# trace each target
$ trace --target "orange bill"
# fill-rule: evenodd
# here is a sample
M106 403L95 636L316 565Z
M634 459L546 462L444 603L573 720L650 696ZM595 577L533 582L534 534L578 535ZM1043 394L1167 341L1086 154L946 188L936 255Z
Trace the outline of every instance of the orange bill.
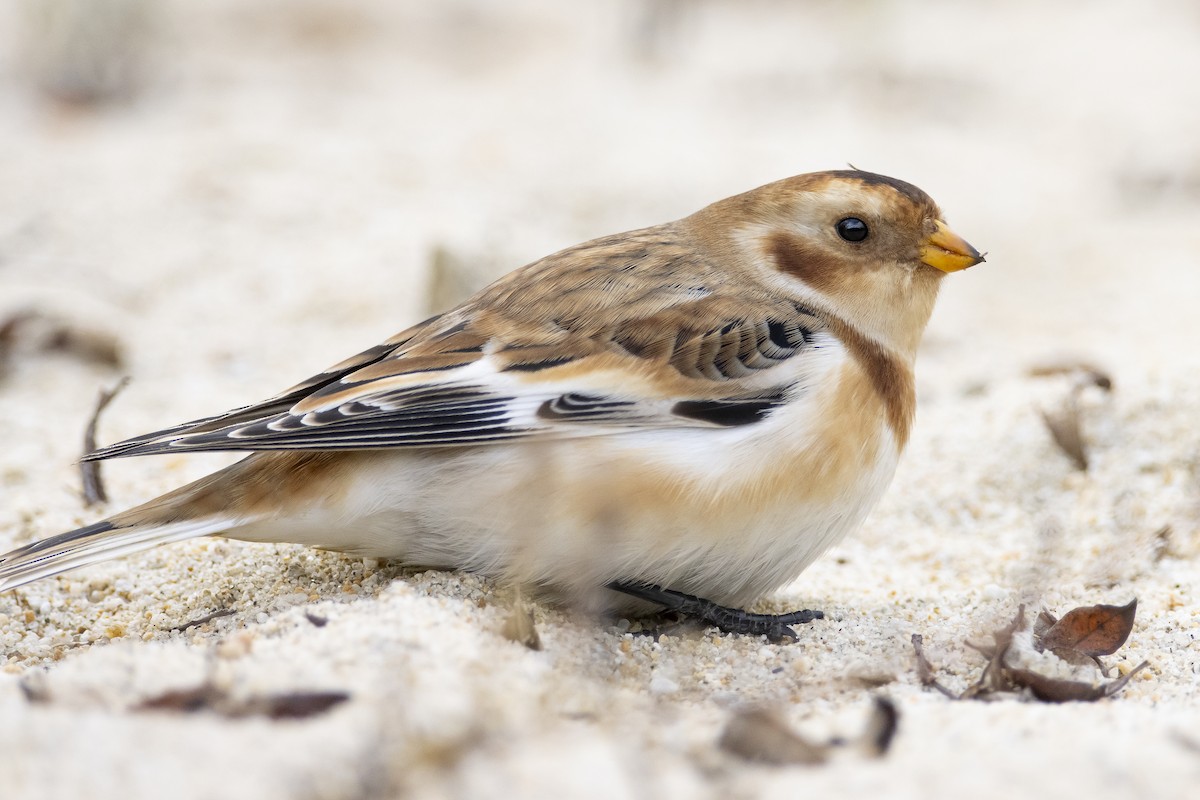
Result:
M921 262L948 273L962 270L984 261L984 255L955 233L944 222L937 220L935 232L925 240L920 249Z

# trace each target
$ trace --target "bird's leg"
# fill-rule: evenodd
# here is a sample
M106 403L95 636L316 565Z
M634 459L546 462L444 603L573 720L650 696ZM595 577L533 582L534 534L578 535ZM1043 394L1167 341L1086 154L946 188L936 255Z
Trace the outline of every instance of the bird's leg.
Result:
M606 585L608 589L661 605L668 609L703 621L716 627L725 632L752 635L765 635L770 641L778 641L785 637L798 638L790 625L807 623L825 617L822 611L804 610L778 615L752 613L739 609L719 605L708 600L646 583L614 581Z

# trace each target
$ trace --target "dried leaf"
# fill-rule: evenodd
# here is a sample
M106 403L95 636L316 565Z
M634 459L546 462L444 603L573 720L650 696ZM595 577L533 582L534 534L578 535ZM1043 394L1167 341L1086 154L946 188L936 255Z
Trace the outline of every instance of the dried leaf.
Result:
M1054 364L1031 368L1030 375L1080 374L1082 379L1073 385L1059 410L1052 413L1042 410L1041 415L1054 441L1079 470L1087 470L1089 463L1083 432L1078 399L1081 392L1089 386L1094 386L1111 393L1113 384L1110 376L1096 367L1085 362L1069 362L1065 364Z
M320 714L349 699L350 695L343 692L295 692L264 696L236 699L211 684L207 683L195 688L171 691L145 701L134 709L141 711L165 711L183 713L210 711L228 718L238 718L262 716L272 719L302 719Z
M1072 395L1058 412L1051 414L1043 410L1041 416L1054 441L1063 453L1069 457L1076 468L1086 472L1089 463L1081 427L1080 415L1077 403Z
M1067 358L1044 361L1033 365L1028 369L1027 374L1032 377L1047 377L1063 375L1080 375L1090 384L1098 387L1105 391L1111 391L1113 386L1112 378L1108 373L1092 363L1082 359Z
M738 712L730 719L720 737L718 745L721 749L748 760L777 765L802 764L815 765L827 761L830 745L820 745L812 743L803 738L774 714L764 709L752 709Z
M814 743L801 736L774 713L764 708L747 709L739 711L729 720L718 742L720 748L748 760L775 765L805 764L810 765L824 763L834 748L847 745L857 746L871 758L879 758L887 753L898 729L899 711L887 697L876 696L863 733L848 742L840 736L823 743Z
M99 417L111 402L128 384L130 378L124 377L112 389L100 391L96 404L85 430L82 454L86 455L96 450L96 430ZM85 507L108 501L100 470L100 462L81 461L80 465Z
M1144 661L1123 677L1105 684L1099 684L1055 678L1028 669L1009 666L1006 660L1015 633L1024 626L1024 606L1021 606L1013 622L992 634L993 644L965 643L989 659L978 681L955 699L987 699L999 693L1029 689L1035 698L1047 702L1092 701L1112 696L1121 690L1136 673L1149 665ZM1075 663L1092 659L1105 677L1109 675L1097 656L1111 654L1125 642L1132 626L1136 605L1135 600L1126 606L1095 606L1075 609L1060 620L1048 611L1042 611L1034 623L1034 645L1041 651L1047 648L1064 660ZM913 643L918 659L918 675L923 685L932 687L953 698L953 694L938 684L923 653L921 636L913 635ZM1068 646L1072 641L1083 649Z
M52 331L43 344L44 350L63 352L74 356L86 362L95 363L114 368L120 367L123 360L120 344L114 336L105 332L78 327L63 323Z
M36 672L18 682L18 686L27 702L31 704L41 704L50 702L52 698L47 683L45 672Z
M539 651L543 648L536 626L532 609L525 601L519 589L514 591L513 601L511 611L502 628L502 635L510 641L521 644L532 650Z
M899 679L895 673L869 670L868 671L848 673L842 679L847 685L869 689L877 689L895 682ZM782 671L781 667L776 670Z
M1013 634L1025 625L1025 605L1021 604L1012 622L992 633L993 644L989 646L969 641L965 643L989 659L976 683L971 686L961 695L960 699L971 699L1011 690L1011 685L1007 678L1004 661L1012 642Z
M1061 650L1070 651L1092 657L1110 655L1124 645L1132 629L1136 613L1137 598L1125 606L1099 605L1076 608L1066 614L1044 633L1040 642L1043 647L1057 653Z
M1041 642L1043 635L1058 622L1058 618L1046 609L1042 609L1039 613L1034 623L1033 636L1035 646L1040 653L1044 648Z
M27 310L14 313L0 323L0 376L7 366L16 342L19 330L26 322L35 317L34 312Z
M141 2L51 2L38 4L36 14L25 14L21 37L27 43L19 74L50 99L60 104L60 113L83 112L92 107L129 100L150 74L145 60L155 39L157 4Z
M344 692L295 692L260 698L248 704L247 708L251 714L256 712L272 719L303 719L323 713L348 700L350 695Z
M1054 678L1030 670L1020 669L1011 669L1009 675L1015 686L1029 688L1036 699L1049 702L1094 701L1104 696L1104 687L1085 682Z
M887 753L898 730L899 712L895 705L887 698L882 696L875 696L874 701L874 706L861 740L865 750L873 757L881 757Z
M934 676L932 668L923 650L923 636L919 634L913 634L911 639L917 662L918 676L923 686L935 689L944 695L953 699L959 699L959 696L941 684Z
M1169 523L1162 526L1154 532L1153 561L1157 563L1167 556L1180 557L1173 551L1172 542L1173 528Z
M56 351L75 356L85 361L118 368L122 362L122 348L116 337L109 333L77 325L36 309L25 309L16 312L0 323L0 361L6 360L21 344L27 350L46 352Z
M210 685L206 684L192 689L173 690L145 701L136 707L137 710L172 711L184 713L191 713L216 706L221 700L223 695Z
M1143 662L1127 674L1116 680L1105 684L1095 685L1086 682L1052 678L1030 670L1018 669L1008 669L1008 675L1015 686L1028 688L1037 699L1046 702L1083 702L1094 701L1112 696L1121 690L1133 676L1147 666L1149 662Z
M1196 755L1200 755L1200 739L1197 739L1182 731L1176 730L1172 732L1172 738L1182 747L1186 750Z

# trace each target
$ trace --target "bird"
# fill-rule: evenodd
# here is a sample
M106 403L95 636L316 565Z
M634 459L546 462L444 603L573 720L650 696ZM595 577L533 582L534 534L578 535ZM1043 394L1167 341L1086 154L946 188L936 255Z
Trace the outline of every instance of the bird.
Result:
M598 238L559 251L505 275L461 303L262 401L99 448L84 460L175 453L242 451L250 454L222 470L99 522L25 545L0 556L0 592L88 564L199 536L216 535L254 542L290 542L428 568L465 570L538 591L555 603L584 599L613 613L672 607L730 631L778 636L821 613L753 614L744 608L797 578L814 560L860 524L890 484L915 420L915 357L944 275L981 263L985 256L949 228L933 198L909 182L850 168L797 175L724 199L673 222Z

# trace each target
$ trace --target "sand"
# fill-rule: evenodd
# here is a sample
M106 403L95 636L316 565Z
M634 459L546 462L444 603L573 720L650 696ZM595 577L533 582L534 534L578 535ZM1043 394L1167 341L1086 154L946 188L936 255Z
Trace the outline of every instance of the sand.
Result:
M1200 579L1200 226L1200 14L1186 1L1069 3L534 2L223 2L164 4L118 48L141 56L113 79L124 94L90 107L52 101L35 80L65 69L20 3L3 11L0 135L7 156L0 188L0 320L27 308L55 318L25 329L0 376L0 550L101 518L229 462L223 455L127 460L105 467L111 503L85 510L75 463L95 394L127 374L134 380L101 420L103 443L262 398L423 318L433 301L584 238L676 218L720 197L795 173L853 164L913 181L937 197L955 229L989 254L988 263L947 280L919 360L919 419L893 487L865 526L759 609L822 608L827 614L786 645L686 626L648 637L619 622L534 604L540 652L504 639L510 592L474 575L422 572L295 547L199 540L80 570L0 596L0 798L722 797L1186 797L1200 776L1200 650L1195 637ZM1120 673L1149 660L1119 696L1095 703L1045 704L1016 693L988 702L953 701L920 685L909 637L919 632L939 677L956 692L975 681L984 659L965 645L1008 621L1021 603L1053 610L1139 599L1131 639L1108 663ZM821 766L752 764L717 747L722 730L741 709L764 706L809 739L858 736L877 695L900 710L898 736L882 759L846 746ZM350 700L304 720L138 710L146 700L204 684L237 703L292 692L344 692ZM1050 439L1040 413L1060 408L1080 377L1030 375L1047 361L1096 363L1114 385L1077 391L1090 468L1080 472ZM121 348L120 367L40 345L58 322Z

